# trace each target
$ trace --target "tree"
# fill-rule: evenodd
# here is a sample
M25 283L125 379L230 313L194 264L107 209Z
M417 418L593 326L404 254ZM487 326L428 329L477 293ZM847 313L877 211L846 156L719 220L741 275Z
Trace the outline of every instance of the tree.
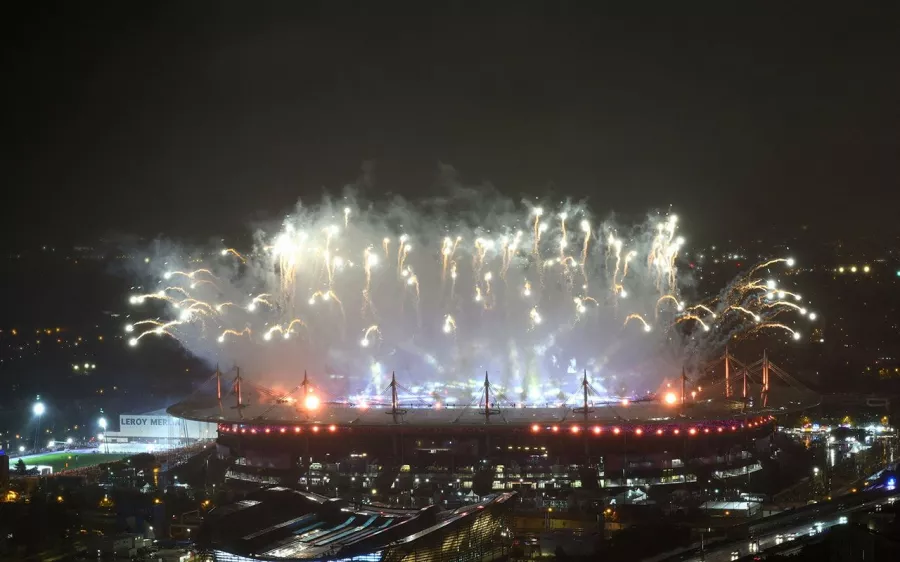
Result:
M15 473L20 476L24 476L27 470L26 465L23 459L19 459L15 466Z

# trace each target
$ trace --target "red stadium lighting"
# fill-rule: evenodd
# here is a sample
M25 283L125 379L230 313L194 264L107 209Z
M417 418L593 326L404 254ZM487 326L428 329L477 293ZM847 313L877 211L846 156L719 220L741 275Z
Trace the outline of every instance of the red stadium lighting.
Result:
M738 430L737 429L737 426L731 426L731 430L734 431Z
M592 430L594 434L598 435L600 434L602 430L601 427L597 426L593 426Z
M301 430L302 429L298 426L295 426L294 428L294 432L299 434Z
M722 427L718 427L717 430L720 434L721 433L723 432L723 428Z
M657 435L663 435L663 430L661 429L657 429L656 432Z
M533 424L531 427L531 431L535 433L539 432L540 430L540 426L537 424Z
M267 428L269 427L265 428L265 430L264 430L266 434L272 433L271 432L271 428Z
M550 429L554 432L558 432L559 431L559 427L555 425Z
M703 430L705 434L711 433L710 432L709 428L704 428L704 430Z
M330 432L335 432L337 428L334 424L330 425L328 429L329 429Z
M580 427L578 426L573 426L571 427L571 431L574 435L575 434L579 433L580 429Z
M676 428L673 431L674 434L676 435L680 434L680 429Z
M243 434L246 433L246 429L245 428L241 428L240 432Z
M641 434L642 436L643 430L641 428L637 428L635 431L636 435L640 436Z
M251 434L256 434L257 432L258 431L254 428L252 429L251 430Z
M315 433L318 433L319 431L319 426L315 425L312 427L312 431Z
M284 434L286 432L286 428L282 427L281 429L280 427L280 433Z
M689 433L691 435L696 435L697 431L696 428L690 428Z
M613 433L616 435L620 434L621 431L619 427L615 427L613 430Z

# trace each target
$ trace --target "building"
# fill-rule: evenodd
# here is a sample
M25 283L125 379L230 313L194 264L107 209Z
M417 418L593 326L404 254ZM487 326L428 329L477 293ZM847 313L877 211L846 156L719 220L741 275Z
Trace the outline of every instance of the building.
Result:
M167 414L164 409L141 414L123 414L119 416L118 431L108 431L103 435L104 447L110 451L135 452L149 452L188 445L201 440L216 439L216 425L212 423L173 417Z
M264 560L338 560L366 562L445 561L461 562L500 559L507 555L509 532L507 516L516 494L493 495L475 504L452 510L441 510L434 506L417 510L405 510L376 505L354 506L345 501L277 487L257 491L240 502L211 509L196 539L205 559L217 562L245 562Z

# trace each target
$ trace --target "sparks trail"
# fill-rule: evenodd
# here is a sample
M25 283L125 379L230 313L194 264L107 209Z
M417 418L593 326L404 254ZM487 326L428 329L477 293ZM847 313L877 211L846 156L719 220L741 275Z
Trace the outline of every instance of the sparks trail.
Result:
M381 337L381 333L377 325L372 325L365 329L360 344L361 347L369 347L371 341L370 337L374 335L379 337Z
M684 306L675 296L667 294L662 296L657 300L656 307L657 312L661 304L665 301L670 300L674 303L677 310L682 311L684 310ZM702 306L701 304L696 306Z
M718 314L705 305L701 304L696 304L683 309L690 314L690 311L699 309L704 311L709 314L712 318L716 318Z
M298 318L294 318L286 326L278 325L269 328L264 334L263 339L267 341L271 340L273 333L280 333L285 340L289 339L293 332L293 327L298 325L304 328L307 327L303 320Z
M244 264L248 263L244 256L237 251L233 248L226 248L221 251L221 256L226 256L230 253L240 260Z
M218 338L218 343L225 343L227 335L232 335L240 337L245 335L249 337L252 333L252 330L248 327L242 330L238 331L232 329L228 329L224 330Z
M758 323L761 320L760 316L752 311L744 307L736 305L732 305L723 310L723 315L729 311L734 310L742 313L748 316Z
M640 314L632 313L625 318L624 325L628 326L627 325L630 320L637 320L642 323L643 327L646 332L650 332L652 329L651 325L643 318Z
M710 327L703 319L698 316L691 314L686 314L679 317L676 321L676 323L686 322L692 320L697 322L702 327L704 331L709 331Z

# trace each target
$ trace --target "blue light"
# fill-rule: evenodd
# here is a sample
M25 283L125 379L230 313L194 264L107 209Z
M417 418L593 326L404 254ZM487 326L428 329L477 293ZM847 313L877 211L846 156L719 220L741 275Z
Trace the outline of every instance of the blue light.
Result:
M896 479L892 477L888 479L887 484L888 487L894 487L896 484Z

